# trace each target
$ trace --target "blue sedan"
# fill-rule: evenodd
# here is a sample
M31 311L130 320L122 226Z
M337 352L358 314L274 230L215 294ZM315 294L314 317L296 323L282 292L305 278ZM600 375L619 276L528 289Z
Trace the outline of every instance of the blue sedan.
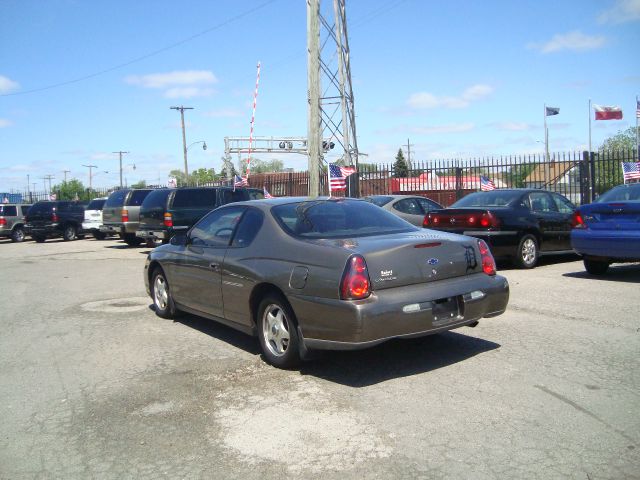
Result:
M617 262L640 262L640 183L616 186L602 195L593 203L581 206L574 214L574 227L571 233L571 240L572 248L583 257L585 268L590 274L599 275L606 273L610 264Z

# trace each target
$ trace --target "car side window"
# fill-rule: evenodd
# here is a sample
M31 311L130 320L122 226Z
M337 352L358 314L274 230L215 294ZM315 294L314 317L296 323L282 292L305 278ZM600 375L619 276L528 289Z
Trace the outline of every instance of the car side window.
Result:
M425 213L435 209L440 209L441 207L437 204L434 202L427 199L421 198L416 200L418 201L424 212Z
M403 213L410 214L419 215L423 214L421 208L415 199L403 199L394 204L393 207L396 210Z
M557 208L559 212L564 213L571 213L575 210L575 206L565 198L555 193L551 195L555 202Z
M256 236L262 226L264 217L262 212L253 208L248 208L246 212L241 219L231 245L234 247L245 247L249 246Z
M531 210L537 212L543 212L547 213L552 212L557 212L557 209L550 195L545 192L534 192L529 195L531 206Z
M203 246L224 247L228 246L234 231L246 207L235 207L215 210L206 216L197 223L190 232L191 244L198 246Z

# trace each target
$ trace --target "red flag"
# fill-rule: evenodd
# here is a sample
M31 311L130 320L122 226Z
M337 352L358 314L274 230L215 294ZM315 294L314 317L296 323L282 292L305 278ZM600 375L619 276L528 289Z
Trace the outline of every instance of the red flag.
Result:
M595 120L604 120L623 119L623 113L620 107L616 106L602 106L594 104L593 106L595 113Z

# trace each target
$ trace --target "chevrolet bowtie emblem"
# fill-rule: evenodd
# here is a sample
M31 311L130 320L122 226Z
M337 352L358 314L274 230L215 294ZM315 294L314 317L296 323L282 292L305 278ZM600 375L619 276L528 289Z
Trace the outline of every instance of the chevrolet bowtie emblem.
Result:
M451 218L450 221L451 224L453 224L457 221L453 218Z

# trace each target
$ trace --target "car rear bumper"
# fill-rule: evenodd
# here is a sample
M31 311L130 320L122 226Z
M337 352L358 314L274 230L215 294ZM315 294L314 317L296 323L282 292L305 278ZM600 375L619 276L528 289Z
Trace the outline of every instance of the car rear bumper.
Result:
M349 301L290 295L289 300L297 316L305 347L313 349L349 350L365 348L396 338L405 338L428 335L457 328L474 323L482 318L500 315L505 311L509 296L509 284L503 276L490 277L481 273L461 278L442 280L433 285L421 284L376 291L367 300ZM439 306L433 302L452 297L457 305L456 311L437 311Z
M169 238L169 232L165 230L161 230L157 229L153 230L147 229L138 229L136 232L136 236L140 238L146 239L159 240L165 240Z
M104 224L100 226L100 231L107 234L116 235L123 234L124 232L123 226L120 224Z
M26 224L24 228L25 228L25 233L31 236L50 237L60 236L62 233L62 228L60 224L56 223L53 223L48 225L34 225Z
M617 259L622 260L640 260L640 231L610 230L574 229L571 233L571 246L577 253L583 255L607 258L613 260Z

